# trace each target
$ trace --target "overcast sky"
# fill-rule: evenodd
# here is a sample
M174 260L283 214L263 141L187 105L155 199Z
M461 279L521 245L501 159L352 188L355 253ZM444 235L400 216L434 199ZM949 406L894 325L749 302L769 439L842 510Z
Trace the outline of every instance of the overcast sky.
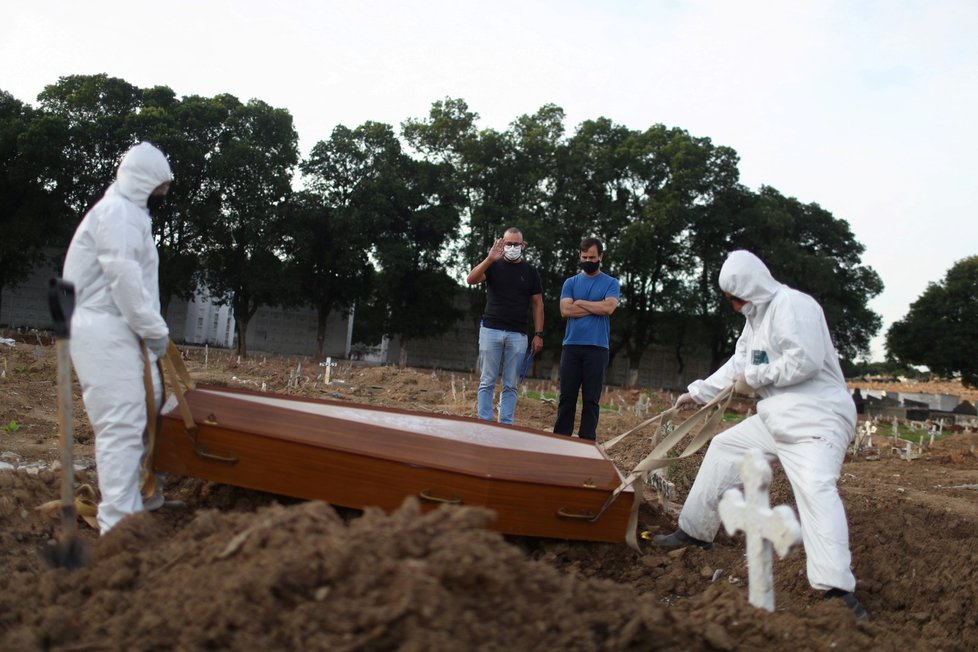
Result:
M940 281L956 260L978 253L978 174L978 0L811 0L487 1L251 0L143 2L136 0L0 0L0 88L33 105L41 89L66 75L106 73L141 87L166 84L180 96L229 93L244 101L254 97L293 114L303 156L338 124L355 127L370 119L398 126L404 119L425 117L434 100L462 97L481 118L479 127L503 129L514 119L551 102L565 109L569 133L582 121L603 116L636 130L660 123L737 150L742 182L753 190L767 184L805 203L815 202L849 224L866 251L863 261L879 273L887 289L869 305L883 316L885 326L873 344L874 357L882 357L882 334L932 282Z

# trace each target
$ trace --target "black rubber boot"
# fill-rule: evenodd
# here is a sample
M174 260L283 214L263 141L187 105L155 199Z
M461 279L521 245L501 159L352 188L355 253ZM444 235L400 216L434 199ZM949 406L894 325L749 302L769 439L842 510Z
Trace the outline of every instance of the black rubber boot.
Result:
M680 529L678 529L674 532L667 535L657 535L653 537L653 543L658 546L663 547L673 548L693 545L701 548L705 550L712 550L714 546L713 542L702 541L691 536Z
M858 600L853 593L839 589L831 589L825 592L824 597L826 601L832 599L839 599L850 609L858 620L864 620L868 619L868 613Z

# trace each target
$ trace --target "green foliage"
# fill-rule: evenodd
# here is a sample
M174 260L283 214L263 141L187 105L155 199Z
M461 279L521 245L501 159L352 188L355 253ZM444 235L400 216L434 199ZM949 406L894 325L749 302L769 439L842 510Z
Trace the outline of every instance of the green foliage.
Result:
M733 244L752 250L766 262L777 279L814 297L822 306L836 347L842 357L851 357L868 352L870 339L879 329L882 319L865 304L883 291L883 285L875 271L859 264L865 247L856 241L847 222L836 218L816 204L802 204L793 198L786 198L772 188L764 187L748 210L744 225Z
M50 124L41 113L15 99L8 93L0 90L0 297L5 289L13 289L28 278L32 268L43 263L42 249L62 212L60 203L45 185L45 176L52 157L41 153L51 150L47 128Z
M66 209L66 235L70 234L86 210L98 200L113 180L120 157L136 142L133 120L140 108L142 95L138 88L123 80L100 75L74 75L60 78L57 83L47 86L38 97L42 111L61 126L61 141L51 143L60 157L61 165L50 172L57 191Z
M17 431L20 427L16 420L12 420L4 426L4 430L8 433L13 433Z
M927 366L931 371L946 376L960 376L963 384L969 387L978 387L978 300L978 256L972 256L954 263L941 282L929 284L926 290L911 306L907 316L892 325L886 334L886 345L889 356L904 364Z
M215 200L218 207L207 226L203 239L202 268L205 282L215 298L230 305L235 319L238 354L247 355L245 334L249 322L260 306L267 305L287 305L296 301L295 288L290 279L284 257L287 241L285 229L292 174L298 162L297 136L289 113L254 99L243 105L233 96L224 95L214 99L229 112L216 136L217 150L211 153L211 177L218 190Z
M846 378L868 377L879 378L890 378L894 379L903 378L919 380L929 380L930 373L891 359L879 362L867 362L863 360L858 362L842 361L843 372Z
M231 95L179 97L167 86L142 89L103 74L66 76L43 90L36 110L0 92L0 288L14 286L37 261L42 244L65 245L78 219L111 182L120 156L137 140L151 140L166 153L176 176L166 206L152 221L160 255L160 286L164 311L171 297L189 298L202 285L233 308L242 355L248 322L261 305L312 305L319 314L318 345L322 348L328 314L355 309L355 336L371 343L384 334L410 339L433 336L455 327L465 305L475 318L485 303L481 288L461 293L457 280L479 262L507 226L520 227L528 244L527 259L539 269L545 296L545 341L556 355L563 329L556 299L564 279L576 273L580 238L595 235L607 243L604 269L622 281L622 302L612 321L612 354L624 353L634 369L652 344L670 343L680 367L689 342L709 341L715 366L729 355L742 322L721 300L715 278L728 251L746 247L762 257L779 280L811 294L822 303L840 353L852 359L866 350L881 321L866 305L883 289L877 274L859 263L863 250L846 223L815 204L803 204L766 187L756 193L738 185L737 152L664 124L636 131L602 117L585 121L567 134L563 109L551 104L516 118L504 131L477 129L478 116L461 98L434 102L426 118L404 120L399 137L390 125L368 121L355 129L339 126L298 166L297 137L289 113L254 99L244 104ZM293 191L293 174L301 169L304 191Z

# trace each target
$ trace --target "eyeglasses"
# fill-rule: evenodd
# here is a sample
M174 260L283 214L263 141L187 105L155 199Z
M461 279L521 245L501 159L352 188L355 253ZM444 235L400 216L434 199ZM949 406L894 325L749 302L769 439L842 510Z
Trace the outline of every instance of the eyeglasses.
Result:
M525 243L519 242L503 242L504 246L523 246L524 244Z

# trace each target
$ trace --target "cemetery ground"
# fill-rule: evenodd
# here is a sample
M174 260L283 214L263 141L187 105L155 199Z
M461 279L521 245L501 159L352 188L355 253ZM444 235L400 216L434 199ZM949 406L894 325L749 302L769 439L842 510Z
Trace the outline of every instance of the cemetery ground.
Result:
M838 485L847 510L858 596L871 615L860 622L838 601L826 603L807 584L804 552L798 549L774 563L775 613L749 606L744 538L720 533L715 550L653 548L645 540L640 554L624 545L501 536L482 527L490 515L476 508L443 508L423 515L411 500L391 516L371 509L363 513L179 477L167 478L166 495L187 505L131 517L102 539L80 521L81 534L91 548L91 562L79 571L47 570L36 553L60 528L36 507L59 496L54 346L31 338L0 350L0 612L0 650L212 649L457 650L481 649L640 650L975 650L978 644L978 434L946 433L909 462L895 453L889 424L881 424L870 450L848 456ZM472 375L436 370L353 366L343 360L330 369L332 382L324 385L323 370L306 359L255 355L241 362L228 353L186 350L188 369L200 382L474 417L476 380ZM598 440L618 435L664 407L670 395L649 389L613 389L605 395ZM673 496L667 507L654 495L640 511L639 528L653 534L670 531L702 457L702 452L670 468ZM545 399L551 384L533 379L518 404L517 423L540 429L551 428L556 407ZM95 485L92 434L75 384L74 417L78 482ZM625 473L648 453L650 431L640 431L608 452ZM794 505L789 485L775 463L771 503ZM754 403L744 400L733 404L726 426L738 420ZM956 393L974 403L978 393L945 386Z

